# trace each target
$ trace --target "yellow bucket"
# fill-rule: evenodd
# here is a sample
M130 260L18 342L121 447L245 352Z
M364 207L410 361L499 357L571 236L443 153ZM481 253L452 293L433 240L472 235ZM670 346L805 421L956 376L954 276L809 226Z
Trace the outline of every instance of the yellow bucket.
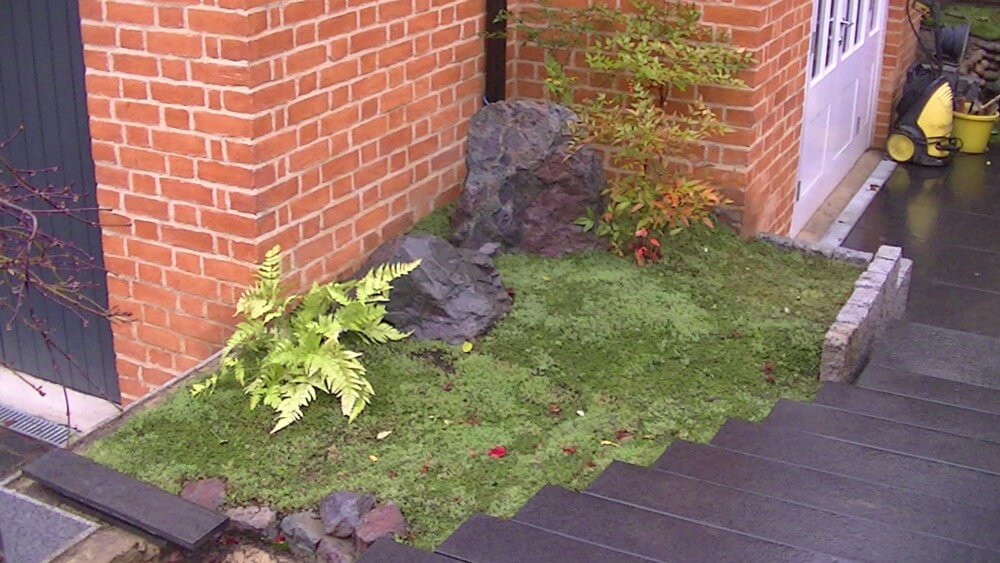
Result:
M965 114L955 110L953 126L953 136L961 140L961 153L980 154L986 152L994 124L1000 119L1000 113L987 116Z

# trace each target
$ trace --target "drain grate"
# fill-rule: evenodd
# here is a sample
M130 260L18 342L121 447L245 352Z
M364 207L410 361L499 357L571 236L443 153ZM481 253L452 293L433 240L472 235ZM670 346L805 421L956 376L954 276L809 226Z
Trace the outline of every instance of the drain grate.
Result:
M28 414L0 404L0 424L11 430L50 444L59 447L65 446L71 434L70 429L64 425L56 423Z

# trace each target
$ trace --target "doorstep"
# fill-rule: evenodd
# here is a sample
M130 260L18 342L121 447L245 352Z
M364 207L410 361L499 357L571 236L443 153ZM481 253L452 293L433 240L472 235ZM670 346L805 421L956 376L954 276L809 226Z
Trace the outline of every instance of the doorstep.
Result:
M817 210L795 238L805 242L825 242L839 247L841 240L831 240L830 231L843 229L845 237L860 216L867 204L885 181L891 171L890 166L894 168L894 163L884 160L881 151L872 149L865 152ZM872 184L878 187L872 190Z
M122 411L119 406L106 400L79 392L32 376L0 367L0 404L13 408L21 412L63 425L67 424L66 401L69 400L70 426L76 432L85 433L116 417ZM44 394L40 393L37 389L41 389Z

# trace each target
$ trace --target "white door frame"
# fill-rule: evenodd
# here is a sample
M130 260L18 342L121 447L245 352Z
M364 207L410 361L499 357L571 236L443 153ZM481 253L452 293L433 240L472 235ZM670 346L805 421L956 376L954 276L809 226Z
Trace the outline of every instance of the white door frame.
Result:
M813 12L810 30L798 172L790 235L795 237L871 144L876 116L889 0L813 0Z

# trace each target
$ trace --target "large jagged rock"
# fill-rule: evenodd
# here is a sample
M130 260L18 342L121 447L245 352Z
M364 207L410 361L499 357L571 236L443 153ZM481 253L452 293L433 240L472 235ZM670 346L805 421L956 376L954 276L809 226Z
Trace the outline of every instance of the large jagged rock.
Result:
M499 243L503 249L524 251L545 256L553 256L596 247L596 240L572 223L590 210L599 213L602 207L600 194L606 183L598 154L588 147L571 153L568 124L577 118L572 111L558 104L529 101L495 102L483 108L470 119L466 160L468 172L460 198L451 218L454 233L453 242L463 247L477 249L487 243Z
M444 239L430 235L408 235L388 242L373 253L365 270L379 264L421 260L421 266L407 276L394 282L387 309L386 321L400 330L412 332L412 337L419 340L439 340L454 344L480 337L509 310L512 301L489 257L477 251L455 247Z

